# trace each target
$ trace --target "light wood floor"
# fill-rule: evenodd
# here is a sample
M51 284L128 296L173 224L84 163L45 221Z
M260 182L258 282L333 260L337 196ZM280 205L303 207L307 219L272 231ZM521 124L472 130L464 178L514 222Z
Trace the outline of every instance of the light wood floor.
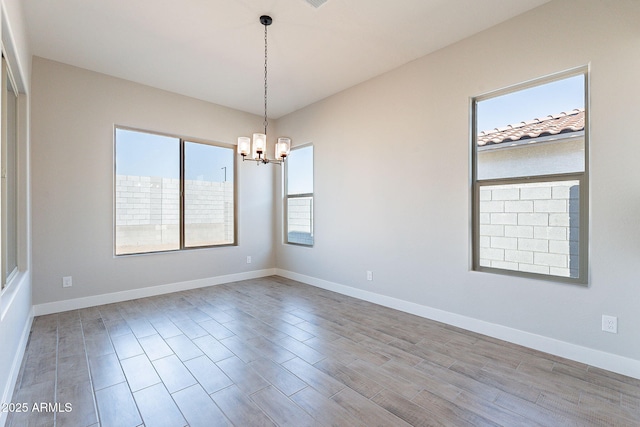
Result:
M640 425L640 381L392 310L278 277L269 277L35 318L13 399L13 403L59 402L58 412L10 413L9 426L168 426L307 426L413 426L434 425L468 426L569 425ZM64 403L72 404L72 412L65 412Z

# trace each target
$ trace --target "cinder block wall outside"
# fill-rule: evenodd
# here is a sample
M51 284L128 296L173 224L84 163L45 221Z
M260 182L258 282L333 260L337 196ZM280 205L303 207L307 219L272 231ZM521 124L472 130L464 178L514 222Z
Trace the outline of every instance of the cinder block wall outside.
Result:
M147 246L151 250L174 248L179 245L180 195L180 179L142 176L116 175L116 241L119 248ZM185 238L187 246L194 246L216 242L232 242L234 232L233 221L234 190L232 182L216 182L192 180L185 180L185 192L187 200L185 208Z
M302 197L300 198L289 198L287 202L288 218L288 241L291 243L296 243L309 245L313 245L313 198L309 197Z
M497 185L483 187L480 192L480 265L511 270L548 274L567 277L576 277L578 273L579 223L579 194L577 181L561 181L544 183Z

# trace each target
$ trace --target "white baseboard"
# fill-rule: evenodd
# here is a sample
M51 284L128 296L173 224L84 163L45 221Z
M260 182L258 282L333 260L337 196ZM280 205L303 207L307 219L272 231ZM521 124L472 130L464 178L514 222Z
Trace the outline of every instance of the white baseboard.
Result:
M25 353L34 316L33 308L29 312L29 317L25 323L18 347L15 352L13 362L11 368L9 377L2 395L2 399L0 402L11 402L14 389ZM4 426L7 420L8 412L0 411L0 426Z
M35 316L45 315L106 304L119 302L158 295L216 285L238 281L270 276L275 274L275 269L260 270L181 282L129 290L73 299L40 304L33 306Z
M277 269L275 274L307 284L412 314L513 343L575 361L631 377L640 379L640 360L633 359L578 345L504 326L441 310L407 301L347 286L281 269Z

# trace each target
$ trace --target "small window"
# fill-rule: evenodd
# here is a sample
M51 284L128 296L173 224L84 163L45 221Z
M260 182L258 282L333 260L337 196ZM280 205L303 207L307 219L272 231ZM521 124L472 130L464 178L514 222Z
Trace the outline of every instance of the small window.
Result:
M473 266L475 270L548 279L574 283L587 283L587 154L587 72L582 70L472 99L473 130L472 147L473 169Z
M310 145L292 149L286 163L286 243L311 246L314 244L313 217L313 146Z
M115 136L116 163L115 192L115 254L119 255L177 250L181 249L235 244L235 222L234 147L189 141L181 138L116 127Z

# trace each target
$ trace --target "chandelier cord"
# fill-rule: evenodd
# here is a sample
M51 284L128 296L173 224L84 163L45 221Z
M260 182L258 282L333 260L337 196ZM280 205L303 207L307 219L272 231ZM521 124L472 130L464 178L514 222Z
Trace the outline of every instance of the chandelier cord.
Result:
M267 25L264 25L264 34L265 50L264 73L264 129L264 133L266 136L267 132L268 121L267 114L267 87L268 89L267 82L267 57L268 59L267 52Z

